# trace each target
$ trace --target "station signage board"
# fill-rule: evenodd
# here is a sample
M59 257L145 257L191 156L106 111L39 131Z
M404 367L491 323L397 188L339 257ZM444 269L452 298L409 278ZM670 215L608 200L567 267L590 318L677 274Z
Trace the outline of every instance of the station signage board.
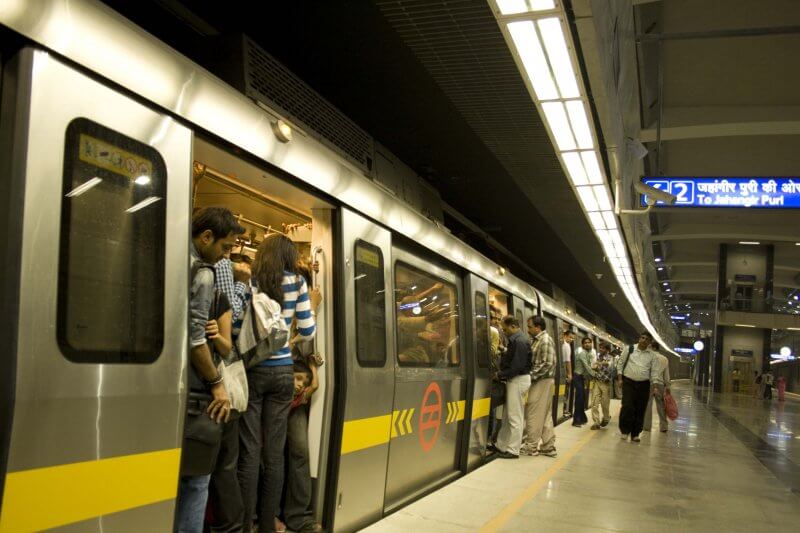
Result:
M800 208L800 177L662 177L646 177L641 180L644 184L668 192L676 197L676 203L672 207L685 207L784 208ZM646 207L646 196L642 196L641 205ZM656 207L668 206L664 202L658 201Z

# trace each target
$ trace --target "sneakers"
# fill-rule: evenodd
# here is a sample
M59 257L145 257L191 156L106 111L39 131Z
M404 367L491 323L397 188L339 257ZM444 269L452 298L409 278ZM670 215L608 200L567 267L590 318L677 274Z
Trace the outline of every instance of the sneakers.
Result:
M631 438L632 442L640 442L641 440L639 436L635 436Z
M538 455L544 455L548 457L555 457L557 456L557 452L555 448L549 448L551 449L542 450L538 450Z
M601 422L600 427L605 427L609 424L610 420L611 419L606 419Z
M535 447L528 445L523 445L520 449L520 455L533 456L538 455L537 450Z
M503 459L519 459L519 455L504 451L498 451L497 453L497 457Z

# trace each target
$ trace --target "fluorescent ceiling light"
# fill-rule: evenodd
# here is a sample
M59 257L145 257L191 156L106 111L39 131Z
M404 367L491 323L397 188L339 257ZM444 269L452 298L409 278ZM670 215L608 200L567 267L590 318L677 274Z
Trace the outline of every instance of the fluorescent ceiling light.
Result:
M604 183L604 178L598 162L597 154L593 151L585 151L581 153L581 158L584 164L584 167L590 184L596 185Z
M736 327L744 327L753 328L757 327L755 325L745 324L735 324Z
M581 201L586 212L595 211L600 211L599 207L591 186L584 186L582 187L576 187Z
M589 184L580 156L577 152L566 152L561 154L563 160L566 167L568 176L575 187Z
M590 212L588 214L590 221L592 225L595 230L602 230L606 229L602 214L599 212Z
M561 23L558 17L554 17L539 20L538 25L558 86L562 98L576 98L580 96L576 77L572 65L572 61L566 43Z
M609 210L610 211L603 211L602 213L606 226L610 229L616 229L617 227L616 217L613 212Z
M661 262L662 260L662 258L658 257L654 258L654 261L657 262Z
M66 197L74 198L83 194L94 187L98 185L102 182L102 179L98 177L94 177L89 180L81 185L76 187L66 194Z
M548 64L532 21L520 21L507 24L508 29L536 95L539 100L552 100L558 98L558 92L549 70Z
M739 244L742 245L758 245L761 243L757 241L739 241Z
M495 0L500 11L504 15L509 15L522 13L530 11L541 11L555 8L555 4L554 0Z
M587 115L582 101L578 100L573 100L565 103L570 122L579 148L588 150L594 148L593 140L591 130L589 126Z
M564 106L561 102L546 102L541 104L548 124L555 138L557 146L560 151L576 150L575 140L565 111Z
M800 328L796 327L788 327L785 329L789 330L794 331L800 331Z
M605 185L596 185L592 187L598 203L599 209L606 211L611 210L611 205L610 198L606 189Z
M161 200L161 198L152 196L146 198L140 202L127 209L125 213L133 213Z

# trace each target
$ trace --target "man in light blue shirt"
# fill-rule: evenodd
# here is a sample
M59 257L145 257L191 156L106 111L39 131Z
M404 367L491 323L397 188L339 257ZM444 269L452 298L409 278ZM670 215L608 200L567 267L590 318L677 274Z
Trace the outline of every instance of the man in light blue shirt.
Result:
M657 379L659 370L655 353L649 349L653 340L650 332L643 332L640 336L638 344L629 348L628 352L621 355L617 368L618 373L617 380L621 381L623 393L619 424L622 439L626 441L629 436L633 442L640 442L639 436L643 428L645 413L651 390L651 381Z
M573 386L575 390L575 396L572 425L580 427L587 423L588 420L585 411L587 407L585 386L588 380L595 376L592 367L592 363L596 356L593 346L593 341L589 336L582 338L581 347L576 350L575 365L573 372Z

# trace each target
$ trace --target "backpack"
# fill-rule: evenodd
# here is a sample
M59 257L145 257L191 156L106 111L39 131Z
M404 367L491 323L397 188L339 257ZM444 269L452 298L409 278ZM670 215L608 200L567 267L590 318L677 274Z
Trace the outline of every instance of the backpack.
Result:
M249 369L272 357L285 346L289 339L290 331L283 316L281 305L265 293L253 287L251 301L245 313L240 334L236 342L237 348L246 368Z

